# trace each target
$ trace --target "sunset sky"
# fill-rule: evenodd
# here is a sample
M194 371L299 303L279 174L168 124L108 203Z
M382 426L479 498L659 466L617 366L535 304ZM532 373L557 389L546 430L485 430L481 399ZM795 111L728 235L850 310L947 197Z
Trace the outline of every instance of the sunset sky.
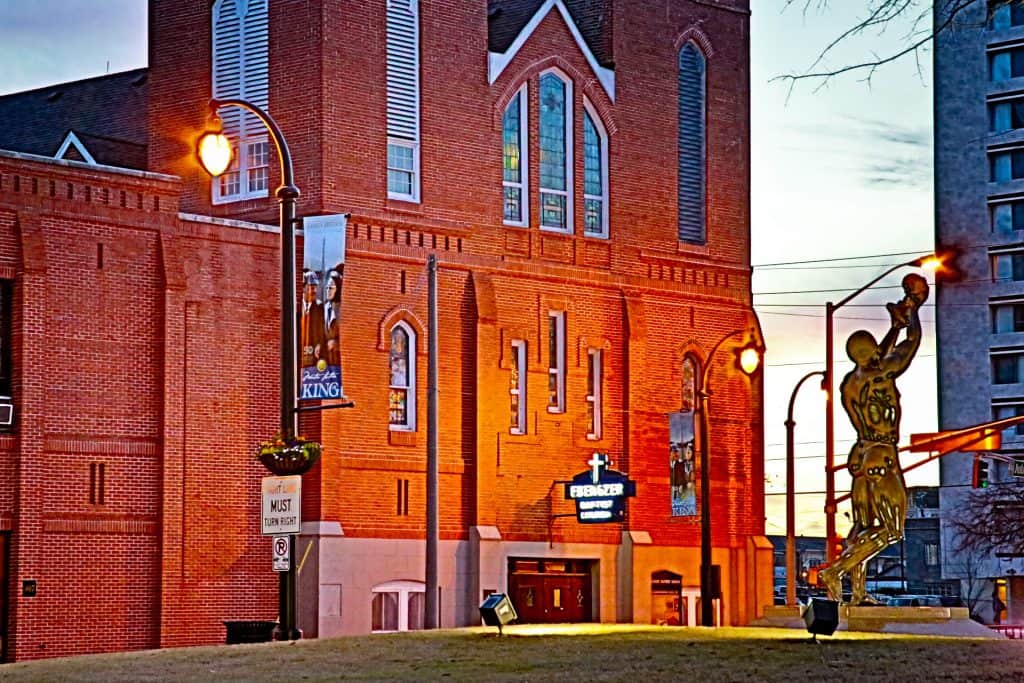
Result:
M855 0L829 4L828 12L801 12L802 2L782 12L783 0L756 0L752 20L752 221L755 300L768 344L766 375L767 534L784 534L784 418L791 390L802 374L824 368L824 301L841 299L889 266L933 249L931 83L931 53L888 65L866 83L861 75L847 75L819 88L820 82L800 83L793 89L773 77L803 70L813 62L819 49L852 23L864 5ZM146 62L146 0L0 0L0 94L144 66ZM925 337L916 362L900 382L904 408L903 435L936 430L933 320L934 307L924 307ZM797 404L798 492L823 491L823 400L813 380L805 384ZM841 344L853 330L863 327L881 338L888 326L883 302L898 299L900 272L837 313L836 382L850 369ZM862 60L870 51L898 44L907 27L893 29L847 45L830 61L833 66ZM806 493L798 497L798 533L823 534L822 495ZM837 456L844 461L853 434L837 406ZM937 484L937 467L933 463L908 476L908 484ZM764 265L784 262L806 262L781 268ZM848 490L848 480L839 478L839 491ZM830 260L879 255L874 259Z

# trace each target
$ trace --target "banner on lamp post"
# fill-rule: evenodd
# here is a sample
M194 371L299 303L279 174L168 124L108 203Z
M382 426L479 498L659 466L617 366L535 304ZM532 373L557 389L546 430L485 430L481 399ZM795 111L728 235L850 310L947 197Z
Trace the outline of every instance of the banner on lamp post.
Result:
M671 516L698 516L696 489L695 413L691 411L679 411L668 414L669 422L669 459Z
M301 300L299 308L299 357L300 375L299 400L324 400L344 398L341 363L342 289L344 273L348 214L308 217L303 219L303 275Z

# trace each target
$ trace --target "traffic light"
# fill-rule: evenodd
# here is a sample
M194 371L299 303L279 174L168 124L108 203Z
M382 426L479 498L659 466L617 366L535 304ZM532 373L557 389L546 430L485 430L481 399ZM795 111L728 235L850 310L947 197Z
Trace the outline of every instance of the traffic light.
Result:
M979 455L975 455L973 463L972 486L974 489L981 488L988 488L989 484L989 462Z
M845 539L837 534L832 540L832 550L833 564L836 557L837 559L843 552L845 545Z

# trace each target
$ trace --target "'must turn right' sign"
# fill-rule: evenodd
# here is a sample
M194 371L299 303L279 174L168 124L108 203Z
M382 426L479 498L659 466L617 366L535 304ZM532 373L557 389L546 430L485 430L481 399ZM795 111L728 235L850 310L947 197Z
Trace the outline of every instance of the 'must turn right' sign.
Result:
M273 476L262 478L262 506L261 521L262 535L298 534L301 530L300 510L301 482L301 475L279 477Z

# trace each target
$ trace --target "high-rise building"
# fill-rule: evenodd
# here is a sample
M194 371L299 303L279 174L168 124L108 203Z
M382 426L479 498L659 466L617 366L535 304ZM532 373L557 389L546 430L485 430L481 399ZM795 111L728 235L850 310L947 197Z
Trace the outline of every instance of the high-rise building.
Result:
M939 384L939 428L952 429L1024 414L1024 2L999 0L978 0L965 6L949 23L946 13L954 3L936 2L935 26L940 27L935 43L934 62L936 243L960 248L959 268L964 275L961 282L938 285L936 323ZM1011 614L1024 615L1024 579L1013 575L1024 570L1020 560L957 551L957 541L950 525L971 490L974 453L953 453L940 460L943 576L961 579L965 595L981 617L994 621L993 604L1008 603ZM1019 457L1024 453L1024 424L1004 431L1000 456ZM987 474L993 486L1018 486L1009 462L991 458Z

